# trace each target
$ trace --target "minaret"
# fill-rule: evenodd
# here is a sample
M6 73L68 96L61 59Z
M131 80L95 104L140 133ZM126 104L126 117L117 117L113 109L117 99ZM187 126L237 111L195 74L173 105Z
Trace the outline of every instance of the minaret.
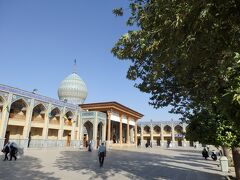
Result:
M77 74L77 62L75 58L74 60L73 73Z

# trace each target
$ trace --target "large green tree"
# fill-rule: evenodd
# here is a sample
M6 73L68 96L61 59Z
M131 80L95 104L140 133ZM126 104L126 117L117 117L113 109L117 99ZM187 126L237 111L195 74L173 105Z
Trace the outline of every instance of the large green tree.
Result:
M196 114L203 109L210 109L216 106L220 109L222 114L228 118L235 126L240 127L239 118L239 81L240 83L238 67L239 63L240 41L240 0L218 1L211 0L207 1L147 0L130 0L130 15L126 25L133 26L135 30L129 31L118 40L112 50L113 54L122 60L131 60L132 64L129 69L126 77L137 82L135 86L144 92L151 94L150 104L157 108L171 105L174 107L173 112L177 113L181 113L186 117ZM239 142L232 144L235 155L238 159L235 163L236 175L240 179L240 149ZM123 15L123 8L113 10L116 15Z

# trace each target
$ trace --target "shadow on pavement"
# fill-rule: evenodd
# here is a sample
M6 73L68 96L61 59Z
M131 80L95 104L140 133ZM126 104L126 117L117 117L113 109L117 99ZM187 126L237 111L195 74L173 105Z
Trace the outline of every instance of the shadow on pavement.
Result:
M186 162L186 158L179 156L174 157L156 154L152 154L141 152L137 152L118 150L107 151L107 156L104 163L104 167L100 169L98 162L98 157L96 151L91 152L83 151L65 151L61 152L61 157L56 160L55 166L62 170L77 171L82 174L87 174L91 176L90 180L91 179L101 178L102 179L107 179L113 177L117 174L120 174L127 178L132 179L173 179L180 180L184 179L195 180L207 180L205 179L218 180L225 179L225 177L218 174L214 174L214 170L212 170L212 166L207 164L195 162L201 159L195 156L191 157ZM200 167L207 169L213 172L203 172L199 170Z
M56 178L50 176L54 173L45 173L38 170L38 169L43 168L41 167L39 159L32 157L28 156L24 156L16 161L15 160L11 161L2 161L3 157L3 155L1 155L0 170L0 179L3 180L33 180L37 179L46 180L59 180Z

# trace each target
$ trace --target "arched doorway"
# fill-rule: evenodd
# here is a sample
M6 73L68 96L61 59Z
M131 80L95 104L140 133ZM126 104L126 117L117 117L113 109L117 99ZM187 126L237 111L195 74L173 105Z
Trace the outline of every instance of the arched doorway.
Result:
M66 113L65 114L63 118L64 118L64 125L63 140L67 141L66 142L66 146L70 146L71 144L71 129L73 122L73 113L70 111L69 111Z
M141 143L141 127L139 126L137 126L137 137L138 135L137 144L138 146L141 145L142 141Z
M55 107L57 108L55 108L50 112L49 117L49 124L56 125L60 125L60 112L59 108Z
M158 147L159 145L160 147L160 136L161 128L157 125L153 127L153 137L154 135L153 139Z
M41 144L40 140L43 139L43 129L42 127L44 127L45 117L46 113L46 109L43 104L37 104L33 109L31 123L31 129L29 133L28 143L28 147L32 147L33 146L37 147L41 146ZM34 142L31 146L31 141L35 141ZM42 126L40 129L39 124Z
M90 121L86 121L88 122L85 122L83 126L85 130L84 132L83 143L85 147L87 147L90 140L93 140L93 125Z
M179 125L177 125L177 127L176 125L174 129L175 133L175 141L177 141L178 145L178 146L182 146L183 136L183 128Z
M23 99L19 99L11 104L9 115L8 123L5 136L5 140L4 144L8 142L9 140L14 141L18 144L21 144L21 140L25 139L24 138L23 135L24 127L26 123L27 105L27 104ZM18 124L16 125L11 125L13 124Z
M150 144L151 139L150 134L151 133L150 128L147 124L143 129L143 131L144 137L143 137L145 145L149 146Z
M58 138L58 132L59 134L58 130L60 125L60 109L57 107L55 108L50 112L48 116L49 116L49 122L48 135L48 139L51 140L57 140Z
M169 147L171 142L171 138L172 140L171 135L172 128L168 125L166 125L166 127L165 125L163 129L164 133L163 131L164 135L164 141L168 142L167 143L167 147Z

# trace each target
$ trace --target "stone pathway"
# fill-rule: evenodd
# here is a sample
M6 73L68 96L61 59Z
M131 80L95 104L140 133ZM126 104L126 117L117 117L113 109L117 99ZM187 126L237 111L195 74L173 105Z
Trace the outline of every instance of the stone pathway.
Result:
M216 165L220 162L215 162L211 160L204 160L201 156L201 152L194 149L179 149L143 148L122 150L118 149L108 151L104 164L102 168L99 167L97 153L96 151L90 152L83 150L68 148L59 149L54 148L52 149L27 149L23 157L22 157L16 161L1 161L0 166L0 180L7 180L19 179L28 180L66 180L81 180L88 179L92 180L99 179L114 179L118 180L133 179L139 180L143 179L152 180L150 179L169 180L220 180L225 179L224 174L220 171L220 167ZM0 156L3 160L3 155Z

